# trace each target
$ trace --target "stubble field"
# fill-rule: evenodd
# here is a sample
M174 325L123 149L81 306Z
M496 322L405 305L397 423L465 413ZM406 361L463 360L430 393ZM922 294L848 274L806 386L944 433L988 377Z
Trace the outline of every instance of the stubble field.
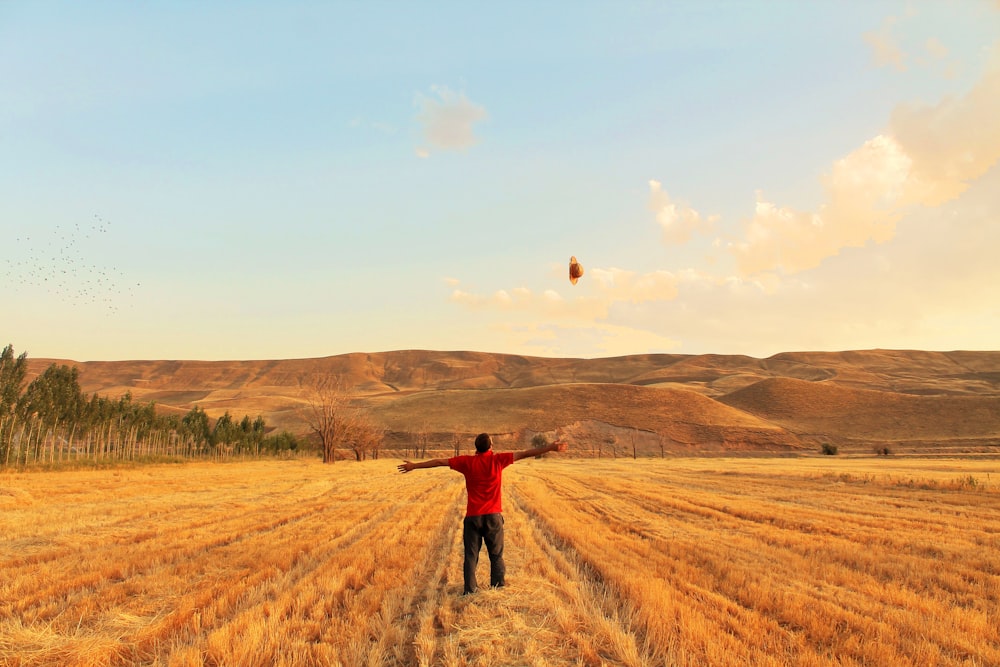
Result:
M1000 653L1000 464L995 460L865 459L860 458L579 460L556 457L519 462L504 473L508 587L461 597L461 524L465 494L461 476L442 467L400 475L393 461L324 465L302 461L175 465L116 470L0 474L0 665L998 665ZM489 579L484 552L479 581Z

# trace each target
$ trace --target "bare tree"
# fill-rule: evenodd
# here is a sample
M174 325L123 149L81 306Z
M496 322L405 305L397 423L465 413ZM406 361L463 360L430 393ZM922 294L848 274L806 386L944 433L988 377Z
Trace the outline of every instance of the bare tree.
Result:
M354 453L356 460L363 461L369 454L373 459L377 458L385 433L385 429L377 423L370 413L360 408L354 408L352 418L347 421L344 437Z
M371 436L369 444L369 453L372 459L376 460L378 459L387 434L387 429L382 425L378 423L369 415L370 421L370 425L369 432Z
M352 418L349 397L341 378L328 374L312 376L303 382L307 393L308 407L306 417L307 424L320 441L324 463L332 463L336 461L338 447L347 431L347 422Z
M308 405L305 416L308 426L319 438L322 449L324 463L335 463L338 450L343 447L353 451L357 460L363 460L367 452L378 450L384 437L384 430L365 409L354 404L351 395L340 377L329 374L320 374L304 380L300 383L306 391Z
M427 451L430 438L430 433L428 423L423 423L415 433L415 441L414 456L425 458L427 455Z

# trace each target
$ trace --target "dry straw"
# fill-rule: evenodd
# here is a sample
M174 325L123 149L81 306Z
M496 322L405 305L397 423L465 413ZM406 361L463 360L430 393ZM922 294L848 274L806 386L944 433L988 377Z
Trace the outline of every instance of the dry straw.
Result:
M0 475L0 661L2 665L470 665L975 665L1000 664L1000 492L996 464L988 460L823 459L540 460L523 462L505 472L508 587L461 597L462 477L442 468L419 475L398 475L393 461L327 465L292 461L168 466L115 470Z

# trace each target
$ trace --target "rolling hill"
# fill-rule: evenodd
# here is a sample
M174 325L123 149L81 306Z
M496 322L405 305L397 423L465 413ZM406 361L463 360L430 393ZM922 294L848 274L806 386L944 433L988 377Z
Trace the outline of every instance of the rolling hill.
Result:
M83 391L116 397L128 391L139 401L154 401L161 411L186 412L197 404L215 418L223 413L263 415L270 425L304 434L309 378L332 374L392 432L394 441L404 443L420 432L443 444L456 432L467 435L482 431L513 434L561 429L591 443L607 443L611 448L648 451L813 451L819 441L865 450L884 445L924 451L941 448L1000 451L1000 352L937 352L894 350L783 353L763 359L737 355L637 355L597 359L562 359L491 353L409 350L377 353L354 353L314 359L239 361L72 361L29 358L29 379L54 362L77 366Z
M891 446L896 449L903 446L943 447L972 445L981 440L994 439L1000 446L1000 400L995 396L960 395L919 395L851 388L825 382L812 382L791 378L769 378L720 398L720 402L781 426L803 437L845 445L855 444Z

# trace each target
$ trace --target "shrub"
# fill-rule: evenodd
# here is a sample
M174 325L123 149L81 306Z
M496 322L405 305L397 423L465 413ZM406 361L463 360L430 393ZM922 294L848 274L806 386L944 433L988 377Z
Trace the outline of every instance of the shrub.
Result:
M821 450L824 455L836 455L838 452L838 447L829 443L823 443Z

